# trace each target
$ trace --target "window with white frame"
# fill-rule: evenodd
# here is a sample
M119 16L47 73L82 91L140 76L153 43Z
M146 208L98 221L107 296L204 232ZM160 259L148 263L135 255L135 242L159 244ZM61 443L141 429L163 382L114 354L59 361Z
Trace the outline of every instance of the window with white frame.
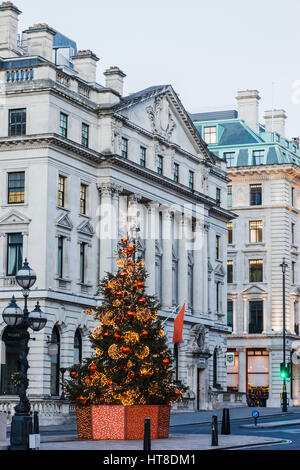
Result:
M208 144L213 144L217 143L217 127L215 126L206 126L208 127L204 127L204 141Z

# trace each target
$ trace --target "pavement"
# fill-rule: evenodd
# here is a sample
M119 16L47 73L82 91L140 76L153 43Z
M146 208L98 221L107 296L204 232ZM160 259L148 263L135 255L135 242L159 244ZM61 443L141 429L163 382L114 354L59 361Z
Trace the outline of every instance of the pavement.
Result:
M164 439L152 440L151 445L151 450L203 450L234 449L244 447L248 447L256 445L265 445L279 443L283 440L269 437L245 436L219 436L219 444L216 448L211 446L211 435L207 434L179 434L173 435L171 434L168 439ZM110 441L82 441L42 443L40 450L99 450L103 451L112 450L143 450L143 440L122 441L112 440Z
M212 420L212 415L217 415L219 424L222 419L222 410L216 410L214 411L184 412L171 414L170 427L170 435L169 439L152 440L152 450L195 450L229 449L261 445L267 445L281 442L281 439L277 439L270 437L256 436L234 435L225 436L219 435L219 447L211 447L211 434L172 434L172 427L175 431L176 427L200 424L210 424ZM74 419L74 424L70 424L55 426L40 426L41 440L41 450L135 450L143 450L143 441L86 441L78 440L76 424ZM283 414L280 408L255 408L263 418L273 418L280 416L286 416L287 420L279 421L275 419L267 423L258 423L256 427L253 423L242 425L242 427L255 428L267 428L291 425L300 424L300 420L293 420L293 414L300 413L300 407L292 407L288 412ZM243 420L249 418L252 420L252 412L254 408L246 407L241 408L230 408L230 417L231 421ZM0 443L0 450L5 450L8 446L8 442Z

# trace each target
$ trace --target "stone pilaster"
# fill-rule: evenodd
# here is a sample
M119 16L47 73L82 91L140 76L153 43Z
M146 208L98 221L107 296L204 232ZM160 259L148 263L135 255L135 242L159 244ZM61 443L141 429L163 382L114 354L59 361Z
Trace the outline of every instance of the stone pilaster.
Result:
M145 241L146 245L145 256L146 269L149 275L147 282L147 290L149 295L155 295L155 275L156 271L155 267L156 245L156 215L159 205L158 203L154 202L150 202L147 206L148 213L147 214L146 230L145 235Z
M99 239L100 247L99 251L100 255L100 263L99 276L100 280L105 276L107 272L112 272L113 270L114 251L118 234L117 227L118 212L115 212L115 205L113 202L113 195L118 189L118 187L110 183L103 183L98 185L98 189L101 195L100 214Z
M246 367L246 350L243 348L237 348L237 350L239 354L239 392L245 393L246 391L246 372L247 374Z
M193 308L195 316L200 316L202 312L207 313L207 309L208 307L206 302L207 300L207 291L208 287L207 282L207 253L205 257L204 248L205 241L207 234L203 221L200 219L196 221L195 230L194 251L193 294Z
M180 306L187 302L188 298L188 254L185 235L185 227L188 221L182 213L179 220L179 230L178 253L178 302Z
M172 248L171 225L171 220L172 214L169 209L164 209L162 212L162 245L163 249L162 264L162 307L166 309L172 309Z

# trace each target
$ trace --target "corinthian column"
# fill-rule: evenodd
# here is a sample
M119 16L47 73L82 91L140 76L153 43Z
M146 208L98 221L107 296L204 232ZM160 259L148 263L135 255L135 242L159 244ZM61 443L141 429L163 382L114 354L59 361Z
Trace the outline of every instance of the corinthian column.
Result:
M149 276L147 280L147 290L149 295L155 295L155 277L156 269L155 271L156 241L156 215L159 204L154 202L150 202L147 206L147 216L145 236L145 241L146 245L145 256L146 269Z
M186 239L186 232L188 220L183 214L180 215L179 228L179 236L178 253L179 257L178 262L178 301L180 306L187 302L188 298L188 255Z
M209 289L208 280L208 243L209 225L205 223L203 233L203 243L202 247L203 261L203 308L204 314L208 313L209 306L208 297L208 287Z
M169 209L164 209L162 212L162 245L163 249L162 264L162 307L164 308L171 309L172 305L172 247L171 224L171 220L172 214Z
M206 233L204 223L201 219L196 220L194 237L195 235L194 244L194 262L193 285L193 311L195 316L200 316L202 312L207 312L207 304L204 302L207 298L207 253L206 256L206 262L204 261L205 257L204 248ZM205 288L206 290L206 296L205 293Z
M100 220L98 233L100 246L100 260L99 276L100 280L105 276L107 272L113 272L113 261L114 255L113 251L114 245L113 241L117 239L117 215L115 212L115 207L112 200L112 196L115 188L111 183L103 183L97 186L101 195L100 214Z

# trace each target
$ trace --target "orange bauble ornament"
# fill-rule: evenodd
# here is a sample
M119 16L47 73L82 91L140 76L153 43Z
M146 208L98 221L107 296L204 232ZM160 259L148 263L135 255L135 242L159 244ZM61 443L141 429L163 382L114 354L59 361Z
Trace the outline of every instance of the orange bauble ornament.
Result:
M124 277L127 275L127 272L123 270L120 272L120 274L123 278Z
M121 317L117 316L119 317L115 317L114 320L114 321L117 325L121 320Z
M176 389L174 393L176 394L174 395L181 396L182 394L182 392L180 390Z
M93 363L89 365L88 369L90 374L94 374L97 370L97 366Z
M81 396L79 397L77 397L76 400L78 402L81 404L84 404L82 405L86 404L87 400L85 397Z
M117 333L113 333L115 334L113 335L116 340L120 340L121 339L121 335L120 335L116 332Z
M142 305L144 305L146 302L146 298L143 297L139 299L138 302Z
M131 350L129 347L123 347L122 346L121 351L124 355L126 355L130 354Z
M129 255L133 254L134 250L134 247L132 246L128 246L127 248L127 252Z
M134 264L132 260L128 260L128 264L127 262L128 266L132 266Z
M121 241L123 245L127 245L129 241L129 240L127 237L123 237L121 240Z
M74 379L78 378L78 373L76 371L72 371L71 373L70 371L70 376L73 380Z
M137 284L136 284L138 288L143 288L144 286L144 282L142 281L137 281Z
M128 311L126 315L126 316L128 319L132 319L136 317L136 313L132 311Z
M104 333L103 334L104 337L108 337L112 335L111 334L109 331L107 331Z
M170 360L166 358L164 359L162 360L164 361L162 361L164 365L164 366L168 366L170 364Z
M125 293L124 291L116 291L116 295L120 297L124 297Z
M141 334L143 336L148 336L149 334L149 332L144 329Z

